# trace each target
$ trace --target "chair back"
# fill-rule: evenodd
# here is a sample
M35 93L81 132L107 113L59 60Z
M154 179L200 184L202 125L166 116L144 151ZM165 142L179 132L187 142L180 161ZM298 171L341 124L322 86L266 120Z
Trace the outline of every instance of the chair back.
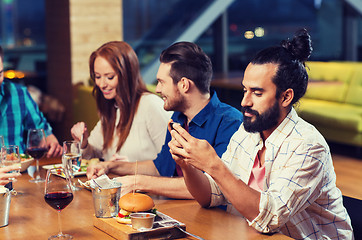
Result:
M362 239L362 200L355 198L344 196L343 197L343 203L351 219L351 222L353 229L355 239Z

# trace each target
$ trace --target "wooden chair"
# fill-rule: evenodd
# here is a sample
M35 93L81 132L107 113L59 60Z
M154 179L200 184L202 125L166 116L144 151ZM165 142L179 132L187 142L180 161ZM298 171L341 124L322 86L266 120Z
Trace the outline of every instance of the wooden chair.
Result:
M343 196L343 203L351 219L352 227L353 227L354 235L356 240L361 239L362 239L362 200L346 196Z

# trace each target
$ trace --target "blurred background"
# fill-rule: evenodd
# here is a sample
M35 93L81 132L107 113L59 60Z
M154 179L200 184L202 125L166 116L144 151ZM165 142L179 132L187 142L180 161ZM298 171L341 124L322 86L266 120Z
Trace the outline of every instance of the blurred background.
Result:
M200 45L213 61L215 76L234 77L241 79L242 73L252 56L259 50L270 45L279 44L281 40L292 37L296 30L306 27L312 36L314 50L310 60L317 61L362 61L362 0L172 0L12 0L0 0L0 44L5 50L5 77L22 83L28 86L33 95L41 106L45 97L48 106L43 105L42 109L51 123L59 140L69 138L69 128L79 119L75 119L74 102L77 96L76 86L82 85L87 86L91 84L89 80L88 59L91 52L107 41L116 40L123 40L131 44L138 54L144 79L149 85L154 83L158 65L158 58L161 51L174 42L179 41L193 41ZM242 96L240 90L221 88L219 93L221 99L228 102L237 108Z

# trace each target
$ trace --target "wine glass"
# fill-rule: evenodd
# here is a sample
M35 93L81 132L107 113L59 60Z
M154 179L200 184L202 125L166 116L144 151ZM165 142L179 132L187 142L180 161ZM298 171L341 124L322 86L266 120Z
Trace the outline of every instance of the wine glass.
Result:
M81 146L80 142L76 141L64 141L63 144L63 149L62 160L63 166L68 172L71 178L72 185L72 189L74 190L78 190L82 189L76 186L76 182L74 180L74 172L76 172L80 170L81 162L81 150L80 146Z
M19 153L19 147L16 145L9 145L7 146L2 146L1 149L2 160L1 163L2 167L11 166L18 167L18 170L14 170L9 173L18 173L20 172L21 164L21 159ZM11 181L15 180L15 178L9 178L10 182Z
M56 210L57 210L58 214L58 219L59 233L48 238L49 239L70 239L74 238L71 235L62 233L62 227L60 213L64 208L70 204L73 199L73 193L70 180L68 173L65 169L61 167L52 168L47 171L46 179L45 184L44 198L46 203Z
M29 180L31 182L37 183L46 181L45 180L45 179L40 176L39 165L39 159L42 158L47 151L47 147L45 135L43 129L29 129L27 137L27 148L26 152L33 157L36 161L36 171L35 171L33 179Z

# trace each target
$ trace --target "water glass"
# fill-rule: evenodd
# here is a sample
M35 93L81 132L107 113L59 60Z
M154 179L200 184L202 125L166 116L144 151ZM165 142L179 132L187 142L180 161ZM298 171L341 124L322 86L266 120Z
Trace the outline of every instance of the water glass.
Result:
M1 134L0 137L0 148L4 146L5 146L4 139L4 138Z
M9 146L5 146L1 147L1 153L2 159L1 163L2 167L11 166L18 167L18 170L11 171L11 173L15 173L14 172L18 173L20 172L21 164L21 159L19 153L19 147L16 145L7 145ZM10 178L9 180L14 180L14 178Z
M0 136L0 162L2 159L2 153L1 148L6 145L4 143L4 138L1 134Z
M62 162L63 166L68 172L71 177L72 183L72 189L75 190L79 190L80 188L76 186L76 182L74 180L74 172L76 172L80 170L81 162L81 153L80 142L76 141L64 141L63 143L63 147Z

